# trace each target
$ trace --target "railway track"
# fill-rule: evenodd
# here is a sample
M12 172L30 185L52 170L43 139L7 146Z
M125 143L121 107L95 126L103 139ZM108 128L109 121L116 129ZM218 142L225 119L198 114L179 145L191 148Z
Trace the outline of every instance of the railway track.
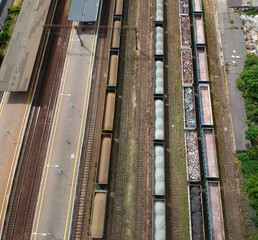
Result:
M52 122L52 114L55 107L59 85L61 78L64 61L70 33L69 29L49 32L49 39L42 66L40 70L39 78L34 97L24 138L17 166L14 179L3 229L2 239L10 240L13 239L29 239L31 234L33 222L42 173L45 161L45 157L50 130ZM66 6L66 0L58 0L56 11L54 14L53 22L59 23L60 22L65 23L67 18L63 13ZM60 37L63 41L58 41Z
M78 240L83 239L88 239L89 235L90 204L93 187L94 175L96 159L95 147L99 144L99 140L97 136L99 133L99 123L102 119L102 110L100 106L103 97L100 93L102 92L102 82L105 82L105 73L106 69L105 66L107 59L106 55L107 55L110 37L109 39L109 28L101 28L98 33L97 45L94 66L91 89L91 95L89 104L84 142L81 157L81 161L76 192L76 201L74 207L72 230L72 239ZM109 1L104 1L102 7L101 11L100 24L102 26L107 26L111 23L110 10L114 5Z
M153 64L152 57L153 50L152 52L153 45L151 44L152 40L150 38L152 23L150 16L153 9L153 1L145 0L140 5L140 10L144 5L145 11L140 11L140 19L139 34L141 51L138 59L140 68L138 70L139 78L136 85L137 117L136 133L137 147L135 154L136 174L136 193L135 214L134 239L148 239L150 238L147 225L151 216L148 214L151 209L151 205L148 204L148 186L147 182L148 178L147 175L149 166L147 165L152 163L148 161L149 155L148 153L151 149L152 141L150 134L150 128L149 121L153 121L150 117L150 93L152 97L151 88L145 86L151 86L152 76L152 68Z
M117 158L116 169L117 169L115 177L115 194L112 220L112 239L117 240L123 239L125 218L124 217L124 206L125 188L127 179L126 172L126 164L128 141L128 135L129 117L131 114L130 102L131 100L131 92L133 85L134 74L132 73L133 65L133 56L131 55L134 50L133 47L133 42L135 35L134 31L122 31L122 45L126 44L125 45L125 51L120 54L124 56L120 58L124 60L124 74L122 79L123 83L122 90L123 94L121 108L121 117L119 137L119 152ZM130 2L124 2L124 12L127 12L127 9L130 9ZM128 17L130 19L124 19L124 22L127 22L128 26L133 26L132 18Z

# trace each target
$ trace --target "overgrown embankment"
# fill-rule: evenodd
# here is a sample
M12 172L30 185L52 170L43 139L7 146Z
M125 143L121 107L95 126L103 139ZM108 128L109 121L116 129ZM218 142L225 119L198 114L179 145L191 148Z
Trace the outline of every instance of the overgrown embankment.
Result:
M0 26L0 66L2 62L7 49L8 44L10 39L13 32L13 30L21 8L21 3L18 3L18 5L14 4L12 7L8 8L8 14L4 22L3 26Z
M241 168L244 174L245 178L245 188L248 196L250 200L250 205L256 210L256 216L252 219L258 227L258 56L248 53L243 72L240 75L237 81L237 86L242 92L245 104L247 119L248 128L246 132L246 138L251 141L252 145L248 150L238 153L237 156L241 163Z

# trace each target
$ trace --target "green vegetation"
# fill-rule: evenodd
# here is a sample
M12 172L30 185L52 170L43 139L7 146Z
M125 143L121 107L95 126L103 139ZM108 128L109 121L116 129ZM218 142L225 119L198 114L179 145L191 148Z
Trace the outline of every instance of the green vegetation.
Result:
M241 169L244 174L245 178L245 188L248 196L250 200L250 205L256 210L256 215L253 219L254 223L258 226L258 56L251 54L247 54L247 58L245 64L243 72L240 75L237 81L237 86L242 92L244 99L246 111L248 128L246 132L246 138L250 140L252 145L250 148L243 152L238 153L237 156L241 163Z
M15 6L8 8L8 14L3 25L2 27L1 25L0 38L0 64L2 63L7 47L13 31L17 18L21 8L20 4L19 6Z
M250 9L242 11L240 11L244 14L249 15L257 15L258 13L258 9L256 8L250 8Z

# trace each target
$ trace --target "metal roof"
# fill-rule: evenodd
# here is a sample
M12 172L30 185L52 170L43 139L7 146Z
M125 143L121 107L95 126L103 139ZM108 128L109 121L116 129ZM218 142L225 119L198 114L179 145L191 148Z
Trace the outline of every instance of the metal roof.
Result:
M41 39L43 31L43 26L45 23L48 14L48 10L51 4L51 0L23 0L22 8L15 26L14 31L12 36L5 56L0 70L0 91L27 91L31 78Z
M95 22L97 19L99 4L100 0L72 0L71 5L69 12L68 20L76 21L81 22Z

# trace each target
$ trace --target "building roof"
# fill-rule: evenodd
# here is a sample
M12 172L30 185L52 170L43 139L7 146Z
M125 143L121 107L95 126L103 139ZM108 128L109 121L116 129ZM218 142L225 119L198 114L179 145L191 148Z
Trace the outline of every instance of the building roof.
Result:
M48 10L50 6L51 0L23 0L22 8L15 26L15 28L6 53L5 57L1 66L0 73L0 91L27 91L31 78L40 43L44 25L48 14Z
M69 12L68 20L76 21L81 22L95 22L97 19L98 12L99 6L99 1L101 0L72 0L71 5Z

